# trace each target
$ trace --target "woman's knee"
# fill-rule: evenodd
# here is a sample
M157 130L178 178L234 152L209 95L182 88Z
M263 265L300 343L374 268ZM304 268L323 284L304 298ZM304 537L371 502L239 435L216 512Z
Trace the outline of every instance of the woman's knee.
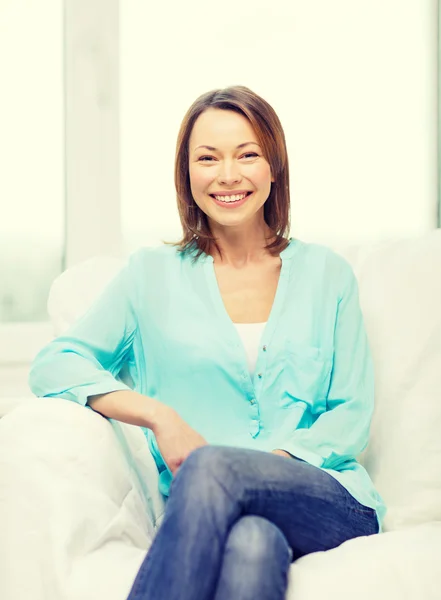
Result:
M180 493L202 502L211 499L219 494L221 488L227 492L227 476L229 468L229 461L223 456L222 447L218 447L208 445L197 448L192 451L179 468L172 482L170 491L170 495L178 493L179 488Z
M253 563L263 563L267 564L269 559L273 556L277 556L279 558L285 554L291 558L292 556L292 551L282 531L274 524L270 521L262 517L254 515L243 515L232 527L227 539L226 552L231 552L239 553L242 560L245 558Z

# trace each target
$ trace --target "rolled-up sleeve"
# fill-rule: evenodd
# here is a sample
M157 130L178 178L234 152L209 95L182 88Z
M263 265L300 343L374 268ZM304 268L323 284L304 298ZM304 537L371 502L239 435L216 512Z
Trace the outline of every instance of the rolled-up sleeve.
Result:
M351 266L345 262L346 285L337 305L337 312L335 322L333 363L327 399L326 411L321 414L309 429L296 429L286 438L277 447L316 466L338 470L342 463L355 458L366 448L369 438L370 426L374 408L374 371L372 357L359 301L358 283Z
M64 334L57 337L41 349L32 362L28 380L31 391L38 397L60 397L86 405L89 396L113 391L130 389L126 384L116 379L125 359L131 350L137 326L133 307L131 261L131 257L111 281L82 317L70 326Z

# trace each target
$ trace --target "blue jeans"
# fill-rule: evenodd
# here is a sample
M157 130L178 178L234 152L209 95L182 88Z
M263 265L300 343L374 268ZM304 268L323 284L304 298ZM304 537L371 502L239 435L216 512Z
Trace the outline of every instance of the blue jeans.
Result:
M163 521L141 566L127 600L283 600L286 593L290 563L305 554L331 549L352 538L379 533L375 510L361 504L336 480L326 472L299 459L285 457L262 451L222 446L207 445L194 450L182 464L172 482Z

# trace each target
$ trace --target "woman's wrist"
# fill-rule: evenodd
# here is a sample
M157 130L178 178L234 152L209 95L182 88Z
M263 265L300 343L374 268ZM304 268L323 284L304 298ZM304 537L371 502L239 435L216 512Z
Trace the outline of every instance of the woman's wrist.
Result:
M170 421L170 414L175 410L170 407L154 399L149 398L150 402L149 410L146 416L146 426L154 432L165 422Z

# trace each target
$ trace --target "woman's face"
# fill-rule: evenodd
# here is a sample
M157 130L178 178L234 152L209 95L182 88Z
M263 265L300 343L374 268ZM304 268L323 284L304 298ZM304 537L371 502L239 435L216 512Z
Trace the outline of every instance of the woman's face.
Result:
M189 141L189 172L192 195L196 203L209 219L222 226L236 226L255 218L263 218L263 206L269 195L273 179L269 163L263 156L261 147L250 123L244 116L233 111L210 108L200 115L194 125Z

